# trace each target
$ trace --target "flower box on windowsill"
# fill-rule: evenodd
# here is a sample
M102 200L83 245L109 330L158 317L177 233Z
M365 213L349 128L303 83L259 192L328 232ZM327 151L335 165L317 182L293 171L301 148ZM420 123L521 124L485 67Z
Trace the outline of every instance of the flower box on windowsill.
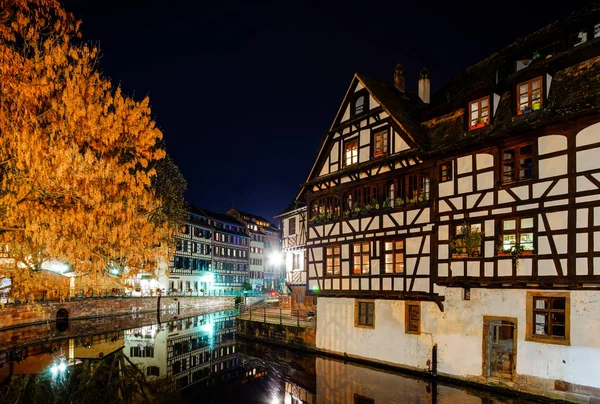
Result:
M500 250L497 252L497 256L511 256L513 255L510 251ZM528 256L532 255L533 252L530 250L526 250L519 253L518 256Z
M471 130L473 130L481 128L485 126L485 122L481 122L477 124L476 124L472 126L471 125Z
M452 253L452 256L450 256L454 259L462 259L469 258L469 254L467 253Z

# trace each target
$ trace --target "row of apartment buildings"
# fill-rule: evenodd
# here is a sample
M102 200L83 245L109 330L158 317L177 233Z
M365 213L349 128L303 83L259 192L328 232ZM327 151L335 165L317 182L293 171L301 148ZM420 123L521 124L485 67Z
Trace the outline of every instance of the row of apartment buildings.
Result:
M139 278L135 286L142 294L158 288L166 293L201 294L221 294L242 289L248 283L252 290L282 290L285 274L285 270L277 258L280 254L281 232L274 224L262 217L238 210L232 206L224 215L190 205L186 208L187 218L179 233L175 235L175 250L169 264L168 273L156 280Z
M283 222L283 249L287 257L287 280L294 292L294 305L318 304L317 348L338 354L427 371L436 351L438 372L482 383L508 382L515 388L540 389L553 394L600 396L600 241L600 9L596 3L540 30L466 69L434 95L430 94L430 72L423 68L418 81L418 95L407 91L402 65L395 67L393 85L355 74L307 179L294 202L278 216Z

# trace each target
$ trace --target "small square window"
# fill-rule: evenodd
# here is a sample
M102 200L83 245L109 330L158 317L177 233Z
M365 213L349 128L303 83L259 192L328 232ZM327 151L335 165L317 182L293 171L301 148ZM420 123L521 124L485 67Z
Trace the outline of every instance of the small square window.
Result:
M374 328L375 314L375 310L374 301L368 300L356 300L355 305L355 326L357 327Z
M420 302L405 302L405 333L418 334L420 333L420 319L421 315L420 310Z
M490 121L490 98L488 95L477 100L475 100L469 103L469 129L471 130L478 129L485 126L489 125Z
M345 147L344 158L345 166L349 166L358 163L358 140L354 139L345 143Z
M570 301L568 293L560 292L529 292L527 295L527 330L526 339L530 341L553 343L566 345L570 345Z
M542 87L542 77L538 77L523 83L520 83L517 87L518 91L517 94L517 111L518 115L526 114L541 109L543 100Z

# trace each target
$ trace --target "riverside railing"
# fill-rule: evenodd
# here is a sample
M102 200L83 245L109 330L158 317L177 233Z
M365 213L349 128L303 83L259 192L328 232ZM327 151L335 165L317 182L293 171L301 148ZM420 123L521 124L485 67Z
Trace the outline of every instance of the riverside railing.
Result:
M238 317L240 319L263 323L275 324L302 327L303 328L316 328L317 314L315 310L297 309L284 309L277 307L257 307L242 305L240 305Z
M244 296L251 297L260 297L265 296L262 292L254 291L240 291L214 290L203 292L196 290L187 291L169 290L161 289L159 294L155 290L149 291L145 290L139 291L129 288L110 288L97 290L89 289L88 290L82 289L67 291L62 291L54 290L33 292L32 296L32 300L37 302L66 301L73 301L87 299L120 298L155 297L161 296L176 297L207 297L211 296L218 297L225 297L229 296L238 297ZM28 303L30 299L17 299L11 302L5 295L0 293L0 301L4 304L17 304Z

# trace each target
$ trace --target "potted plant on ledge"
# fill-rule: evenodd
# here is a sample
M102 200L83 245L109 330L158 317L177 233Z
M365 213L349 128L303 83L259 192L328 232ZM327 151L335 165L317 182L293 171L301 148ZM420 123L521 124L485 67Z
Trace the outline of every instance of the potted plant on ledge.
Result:
M482 242L484 234L477 228L471 228L468 224L463 224L457 233L456 237L451 238L449 244L450 250L453 258L458 258L479 257Z

